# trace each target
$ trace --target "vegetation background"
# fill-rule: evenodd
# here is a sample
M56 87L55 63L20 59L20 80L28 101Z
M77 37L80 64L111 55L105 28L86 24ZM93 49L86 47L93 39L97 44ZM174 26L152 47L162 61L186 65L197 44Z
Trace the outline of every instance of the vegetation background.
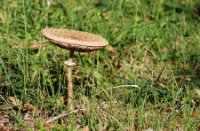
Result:
M66 130L67 127L70 130L150 130L200 130L200 67L200 5L198 0L0 0L0 128L14 130L20 129L29 130ZM110 46L103 50L91 53L75 53L75 60L77 64L73 74L74 84L74 101L75 109L85 109L74 113L68 117L67 116L47 124L45 122L51 118L60 114L64 111L67 111L67 107L63 103L63 97L66 93L66 81L64 74L63 61L67 59L68 51L57 47L45 40L41 34L41 30L46 27L74 29L100 34L109 41Z

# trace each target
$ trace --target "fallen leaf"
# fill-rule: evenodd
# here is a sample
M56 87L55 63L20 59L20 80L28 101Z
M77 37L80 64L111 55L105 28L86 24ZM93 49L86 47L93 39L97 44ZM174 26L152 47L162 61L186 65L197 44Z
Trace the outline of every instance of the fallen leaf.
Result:
M192 110L191 116L195 117L196 116L200 116L200 111Z
M1 117L0 115L0 125L4 125L4 124L9 122L9 117L6 117L2 115Z
M191 101L193 105L196 105L197 103L193 98Z
M123 64L119 62L116 64L116 67L117 69L121 69L123 66Z
M171 113L172 111L172 109L171 108L167 108L164 110L168 113Z
M191 81L191 78L188 76L183 76L182 79L186 81Z
M37 51L41 49L42 47L42 45L40 44L32 44L29 48Z
M83 74L80 70L76 70L74 74L75 74L76 78L79 79L81 78Z
M176 131L183 131L183 129L181 125L179 124L177 124L175 125Z
M12 96L9 96L8 100L9 99L11 101L14 106L19 106L21 103L22 102L18 99Z
M0 119L0 131L14 131L13 127L14 125L14 121L12 121L9 117L9 115L5 114L4 113L6 112L2 113L1 112Z
M86 126L82 128L82 131L90 131L89 126L87 124Z
M165 47L161 50L165 53L168 53L169 52L169 48Z
M107 12L104 12L102 15L105 20L108 20L109 18L109 14L111 13Z
M32 104L26 103L28 104L24 104L23 108L24 110L33 111L34 110L34 106Z
M181 0L181 4L189 4L190 2L190 0Z
M194 93L198 95L200 98L200 89L194 89Z
M151 128L149 128L144 131L155 131Z
M166 86L163 82L158 82L158 85L163 88L167 87Z
M6 126L1 126L0 124L0 130L3 131L10 131L10 129Z

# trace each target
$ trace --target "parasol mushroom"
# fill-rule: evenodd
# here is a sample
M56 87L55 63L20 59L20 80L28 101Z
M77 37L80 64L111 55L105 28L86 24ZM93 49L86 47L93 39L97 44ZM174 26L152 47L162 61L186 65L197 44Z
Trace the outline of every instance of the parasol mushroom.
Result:
M72 69L75 65L75 63L73 61L74 51L85 52L89 52L101 49L108 45L108 44L107 40L102 37L101 36L90 33L75 30L67 29L60 29L50 28L46 28L42 30L42 32L45 38L49 40L51 42L60 47L65 49L70 50L69 56L68 60L64 62L64 66L65 64L67 66L67 70L66 75L68 83L68 89L67 102L68 106L72 109L73 105L72 107L73 101L72 103L73 95L73 90L72 73Z

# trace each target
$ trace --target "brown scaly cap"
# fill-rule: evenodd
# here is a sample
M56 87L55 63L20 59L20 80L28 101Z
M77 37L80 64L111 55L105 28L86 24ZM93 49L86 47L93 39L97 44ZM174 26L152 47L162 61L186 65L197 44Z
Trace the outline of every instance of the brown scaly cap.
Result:
M101 49L106 46L108 45L108 44L107 40L102 37L101 36L90 33L75 30L67 29L58 29L50 28L46 28L42 30L43 35L50 41L54 43L56 45L62 48L63 48L76 51L87 52L96 50Z

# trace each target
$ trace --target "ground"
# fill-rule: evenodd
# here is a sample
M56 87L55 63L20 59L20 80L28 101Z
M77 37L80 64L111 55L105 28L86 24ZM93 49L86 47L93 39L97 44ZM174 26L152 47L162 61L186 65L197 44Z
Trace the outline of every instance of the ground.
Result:
M0 126L1 130L67 130L127 130L131 131L136 130L200 130L200 110L199 106L200 102L200 24L200 5L198 0L88 0L20 0L16 1L12 0L0 0ZM46 27L74 29L99 34L108 40L109 46L100 51L88 53L83 53L75 52L75 61L77 64L73 71L74 93L74 110L69 110L64 103L67 88L65 74L65 69L63 63L68 57L68 51L55 46L42 37L41 30ZM55 120L51 119L63 114L64 112L65 116Z

